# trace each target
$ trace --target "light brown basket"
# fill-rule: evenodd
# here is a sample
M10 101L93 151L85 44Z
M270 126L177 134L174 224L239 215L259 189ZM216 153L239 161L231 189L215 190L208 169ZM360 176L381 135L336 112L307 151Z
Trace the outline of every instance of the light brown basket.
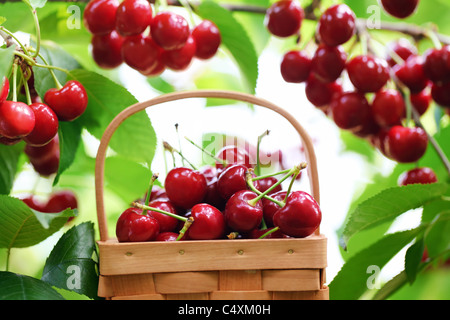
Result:
M107 147L114 132L124 120L136 113L149 107L167 102L191 98L218 98L235 100L249 103L270 109L287 119L299 134L304 147L312 196L320 203L319 185L317 163L312 141L308 134L295 118L283 109L267 101L251 95L231 91L202 90L172 93L130 106L117 115L106 129L100 143L96 160L95 184L100 238L98 242L99 252L100 277L98 295L107 299L198 300L325 300L329 299L328 288L325 284L325 269L327 265L327 238L317 229L314 235L300 239L265 239L217 240L119 243L116 239L109 239L104 202L104 170Z

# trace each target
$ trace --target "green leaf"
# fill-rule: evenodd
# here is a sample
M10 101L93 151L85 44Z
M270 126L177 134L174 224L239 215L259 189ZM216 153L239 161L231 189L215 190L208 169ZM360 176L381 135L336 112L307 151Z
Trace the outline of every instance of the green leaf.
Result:
M9 194L13 185L17 169L19 158L23 150L23 146L21 145L8 146L0 144L0 194Z
M13 62L14 58L14 48L12 45L11 47L5 48L0 48L0 83L4 84L3 83L4 76L5 77L9 77Z
M5 17L1 16L0 17L0 25L2 25L7 19Z
M16 198L0 195L0 248L22 248L34 245L44 240L64 226L68 218L74 216L75 210L68 209L59 213L51 214L38 212L31 209L22 201Z
M83 294L91 298L97 298L98 282L98 275L96 269L96 263L92 258L95 248L95 237L94 226L92 222L85 222L70 229L60 238L50 254L45 264L41 279L47 283L58 288L74 291L80 294Z
M427 232L425 239L425 243L428 253L431 258L437 256L446 250L449 250L450 246L450 202L447 201L447 206L445 210L439 210L439 214L437 218L433 223L431 227Z
M165 94L166 93L170 93L175 91L175 89L173 85L166 81L161 77L147 77L147 81L152 87L153 88L161 93Z
M415 281L419 268L422 259L423 253L425 248L424 237L419 237L421 238L416 239L416 242L408 248L405 257L405 271L409 282L412 283Z
M94 72L79 69L71 71L72 78L82 83L85 88L88 95L88 105L86 111L79 119L80 123L94 136L98 139L101 139L106 128L117 115L126 108L138 102L134 96L123 87L105 77ZM114 134L110 142L110 146L114 151L127 158L133 160L147 163L151 163L156 149L156 134L152 126L149 118L145 112L140 112L126 119L119 127Z
M0 271L0 300L65 300L62 296L48 284L32 277L8 272Z
M352 236L362 230L376 226L388 221L393 221L395 218L409 210L421 207L428 202L433 200L443 195L448 188L448 184L440 183L425 185L410 185L406 186L389 188L370 198L359 204L350 216L348 220L342 236L344 246Z
M417 228L386 235L380 240L349 258L329 285L330 291L330 299L335 300L350 300L359 299L369 287L368 285L372 276L369 267L377 268L380 270L404 247L408 244L416 237L423 232L426 226L420 226Z
M211 1L203 1L197 8L196 13L204 19L208 19L214 22L220 30L222 38L222 43L229 51L234 58L240 69L244 77L246 83L247 89L250 93L254 93L255 91L258 75L258 57L254 45L243 26L239 22L230 11Z

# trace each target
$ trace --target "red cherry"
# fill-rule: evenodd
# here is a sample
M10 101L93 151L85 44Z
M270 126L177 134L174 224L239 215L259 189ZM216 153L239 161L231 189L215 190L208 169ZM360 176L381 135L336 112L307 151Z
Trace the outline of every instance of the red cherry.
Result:
M370 106L364 94L357 92L347 92L337 97L331 102L330 107L332 117L336 125L341 129L355 131L361 130L363 126L371 116Z
M133 208L129 208L124 211L120 216L117 222L116 227L116 235L119 242L134 242L151 241L155 239L159 233L159 224L157 220L147 215L143 215L141 209Z
M119 0L91 0L86 6L84 10L83 17L83 21L86 28L89 32L95 35L100 35L107 34L114 30L115 26L116 12L119 5Z
M24 137L24 141L31 146L42 146L48 143L55 137L58 132L59 122L57 116L51 108L45 104L41 103L34 103L29 106L33 111L35 115L35 127L31 133Z
M121 52L122 45L124 40L114 29L112 32L107 34L101 35L94 35L91 42L92 44L92 56L94 60L98 66L104 69L112 69L117 67L122 64L123 60Z
M36 172L43 176L49 176L57 172L59 167L60 153L58 134L55 138L45 145L40 147L34 147L27 144L25 148L25 152L29 158L31 164Z
M297 33L301 26L304 16L304 12L298 2L294 0L280 0L271 5L271 7L266 11L265 22L267 28L272 35L279 37L288 37L293 35Z
M155 241L176 241L179 235L180 234L178 234L174 232L161 232L156 236Z
M200 24L195 27L192 32L192 36L194 39L196 44L196 48L195 57L202 59L209 59L213 57L216 53L221 43L221 35L219 30L217 26L212 21L208 20L203 20Z
M316 78L325 83L330 83L336 81L340 76L346 65L347 55L340 45L336 47L332 47L322 44L317 48L314 56L312 60L312 72L315 74Z
M311 58L309 58L305 52L297 50L293 50L284 54L281 64L280 69L281 74L283 78L286 82L293 83L300 83L305 81L308 79L312 66Z
M258 200L255 205L249 204L249 201L256 198L257 194L249 190L241 190L232 195L230 199L227 202L224 213L226 224L233 230L239 232L246 233L251 231L258 227L261 224L263 216L262 200Z
M160 232L165 232L174 231L178 224L179 220L175 218L159 212L149 210L146 214L154 218L158 221L160 228ZM164 200L154 200L149 203L150 207L156 208L170 213L177 214L176 208L172 205L170 201Z
M416 10L419 2L419 0L381 0L381 3L386 12L391 15L397 18L402 19L406 18L413 14Z
M44 98L45 103L55 112L60 121L73 121L82 115L86 109L88 102L88 98L87 93L84 87L80 82L73 80L69 81L59 90L54 88L50 89L45 93Z
M248 238L253 239L258 239L263 235L269 231L273 229L274 228L269 228L267 229L255 229L251 231L248 235ZM284 238L288 238L290 237L284 234L283 234L279 229L275 231L264 237L263 239L269 239Z
M431 93L429 90L424 90L419 93L410 95L410 100L413 106L419 114L420 116L426 113L427 109L428 110L431 103L432 98Z
M428 145L428 138L426 132L422 129L417 127L413 128L398 126L394 126L389 131L386 138L386 154L392 159L400 163L410 163L418 161L425 153Z
M195 54L196 50L196 44L194 38L190 35L185 44L182 48L168 51L164 51L162 54L162 60L166 67L173 70L178 71L184 70L189 67Z
M0 144L7 145L9 146L14 145L22 141L22 138L16 138L12 139L1 136L0 137Z
M433 48L425 52L424 57L424 64L423 66L425 74L432 82L437 83L445 83L450 81L450 70L449 66L450 58L450 46L445 46L440 49Z
M258 190L263 193L271 187L277 183L278 183L278 179L274 177L268 177L261 179L257 180L258 182ZM273 194L282 190L282 188L281 184L279 184L271 191L270 191L268 195L269 195Z
M170 12L159 12L153 19L151 23L151 36L157 44L166 50L173 50L182 48L185 44L189 37L190 33L189 27L188 23L185 18L177 14Z
M264 198L260 201L262 201L263 209L263 214L264 220L267 226L273 226L273 217L276 212L280 209L280 206L274 202L268 199ZM275 193L270 195L273 199L280 201L284 201L286 197L287 192L285 191L279 191Z
M216 158L222 159L226 162L228 166L235 164L241 164L249 168L253 168L254 164L253 160L245 149L232 145L227 145L219 150L216 154ZM223 169L224 165L220 162L216 160L216 169Z
M175 206L185 209L189 209L195 205L203 201L206 194L207 185L205 177L199 172L188 168L178 167L170 170L165 180L165 188L167 196Z
M44 212L45 207L45 203L41 202L36 196L32 195L29 196L22 199L21 199L26 205L32 209L40 212Z
M204 202L213 206L219 209L219 210L223 210L225 206L226 202L226 201L220 194L218 190L217 184L218 178L216 177L209 181L208 180L207 186L207 190Z
M191 213L191 217L195 220L187 231L187 237L191 240L208 240L219 239L223 237L225 233L225 222L223 214L216 208L208 204L202 203L192 206Z
M223 171L219 176L217 182L217 189L222 198L228 200L235 192L242 190L247 190L248 188L246 176L248 170L247 166L236 164L230 166ZM259 187L259 181L257 180L253 182L254 186L258 189Z
M33 111L27 104L20 102L8 101L4 101L0 106L0 135L10 139L14 139L23 137L31 133L35 126L35 116Z
M392 52L393 52L399 56L403 61L406 61L409 57L418 55L418 51L417 48L413 45L412 45L410 41L404 38L400 38L399 40L391 42L388 44L388 48L386 58L387 63L388 62L389 66L393 67L398 64L397 63L392 57L391 51Z
M406 113L406 105L403 97L400 92L394 89L384 89L386 90L381 90L375 94L375 96L371 106L372 113L377 124L382 127L390 127L401 124L401 121L404 117Z
M397 78L405 85L409 88L412 93L416 93L420 92L425 89L428 84L429 80L425 74L424 65L424 60L422 56L410 56L403 65L396 65L393 70Z
M277 211L273 217L274 225L279 227L281 232L289 236L303 238L312 234L320 226L322 215L321 210L318 204L310 194L302 191L293 191L288 197L285 206Z
M384 86L390 78L389 69L386 61L378 58L366 55L362 55L352 58L347 64L347 71L351 81L357 90L364 93L371 92L376 92Z
M60 212L66 209L74 209L78 208L78 203L76 195L72 191L68 190L61 190L63 191L58 191L52 194L49 199L45 207L43 212L51 213L55 213Z
M132 68L140 71L144 72L148 70L153 70L156 66L160 57L161 52L161 48L155 43L151 37L140 34L135 36L129 37L126 38L122 46L122 56L125 63Z
M431 168L425 167L415 168L411 170L405 172L401 174L398 180L398 185L403 186L414 184L430 184L435 183L438 181L437 177L435 173Z
M145 0L124 0L117 9L116 16L116 31L122 36L129 36L141 34L150 24L152 20L152 10L151 6L149 2Z
M450 108L450 82L443 84L433 83L431 89L431 94L434 101L439 105L443 107Z
M10 87L8 78L6 77L4 77L4 78L1 90L0 91L0 105L4 102L5 102L9 94Z
M345 4L331 5L322 15L320 18L318 26L318 33L321 41L329 46L338 46L348 41L355 33L355 24L356 18L354 12Z
M310 75L306 83L305 89L305 93L308 100L310 102L316 107L322 109L326 114L328 111L328 107L334 98L342 94L343 90L342 86L339 82L335 82L326 84L317 79L314 75Z

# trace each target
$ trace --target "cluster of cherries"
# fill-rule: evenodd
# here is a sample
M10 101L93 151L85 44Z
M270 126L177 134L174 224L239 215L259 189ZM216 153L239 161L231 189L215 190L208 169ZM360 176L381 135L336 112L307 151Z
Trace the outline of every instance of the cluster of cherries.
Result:
M169 11L163 11L153 14L153 10L148 0L125 0L121 3L117 0L91 0L85 8L83 19L87 29L92 35L92 54L94 61L103 69L113 69L124 63L146 76L156 76L161 74L166 68L177 71L186 70L194 58L203 60L212 58L216 53L221 43L221 35L216 25L211 20L204 20L191 30L189 24L183 16Z
M7 145L12 145L22 141L26 142L25 152L28 156L36 172L43 176L48 176L58 171L59 164L59 142L58 135L59 121L73 121L82 115L87 107L88 99L86 91L83 85L79 82L74 80L68 81L65 85L58 88L51 88L45 94L43 102L34 90L33 76L29 82L32 104L28 104L18 101L7 100L10 89L9 80L5 77L0 96L0 143Z
M421 127L404 125L408 106L401 91L387 86L391 78L397 78L397 83L410 91L410 105L422 116L428 109L432 99L445 109L450 110L450 46L446 46L441 49L431 49L421 56L409 41L404 39L391 44L387 57L381 58L369 53L349 58L342 46L356 34L356 18L354 13L346 4L337 4L329 7L320 15L316 35L318 43L312 58L305 50L292 50L284 54L280 68L283 79L290 83L305 83L305 93L308 100L332 119L337 126L367 140L388 158L400 163L415 163L425 154L428 144L428 135ZM278 37L287 37L298 34L305 13L296 0L282 0L273 4L266 12L266 26L271 33ZM418 1L380 1L385 10L395 17L404 18L412 14L417 9ZM341 80L345 71L353 87L351 90L344 90ZM424 168L427 172L432 169Z
M164 187L151 186L144 200L137 201L119 216L116 226L116 235L119 242L192 240L279 238L293 237L302 238L311 235L320 225L322 214L319 206L311 195L303 191L291 191L292 182L301 170L307 166L305 162L291 169L278 172L272 175L258 176L254 173L254 163L246 149L229 144L217 152L215 166L205 166L198 170L185 167L175 167L168 172L164 182ZM290 177L292 181L288 190L283 192L281 183ZM278 174L285 174L280 180L274 177Z

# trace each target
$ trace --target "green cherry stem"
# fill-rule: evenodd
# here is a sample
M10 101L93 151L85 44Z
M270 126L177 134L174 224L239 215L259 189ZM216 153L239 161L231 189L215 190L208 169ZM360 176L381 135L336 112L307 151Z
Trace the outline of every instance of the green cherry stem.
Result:
M194 221L195 220L191 217L189 217L185 222L182 229L181 229L177 238L176 241L180 241L182 239L186 232L192 224Z
M164 141L163 142L164 148L173 154L174 153L176 153L191 166L194 170L198 170L198 168L191 163L180 151L172 147L168 142Z
M150 201L151 193L151 192L153 188L154 183L158 178L159 174L158 173L154 173L156 174L153 174L151 179L150 180L149 189L148 187L147 195L145 201L145 205L148 206ZM145 215L146 214L148 210L146 209L143 210L143 215Z
M285 200L284 198L284 203L286 203L288 197L292 189L293 185L294 182L299 174L300 174L301 170L305 169L307 165L305 162L304 162L294 168L296 169L293 175L287 190Z
M260 164L260 147L261 141L265 136L269 135L270 131L268 130L267 129L264 133L259 136L258 135L257 144L257 151L256 149L257 155L256 153L257 158L257 162L255 170L255 174L258 175L260 175L261 171Z
M12 32L7 29L3 26L0 26L0 31L2 31L12 38L21 48L26 55L29 55L29 53L27 49Z
M17 67L18 69L17 59L13 64L12 71L13 77L12 100L15 102L17 102Z
M161 213L179 220L185 222L189 219L188 218L177 215L170 212L169 212L156 208L137 202L133 202L132 205L134 207L145 210L150 211Z
M204 153L210 157L221 163L225 168L228 164L225 160L219 158L214 155L200 146L198 145L187 137L185 137L186 140L199 149Z
M247 171L246 181L247 179L247 184L251 190L259 195L260 195L264 194L255 188L257 187L254 186L251 172L252 171L248 172ZM282 207L284 206L284 202L279 201L273 198L268 195L265 195L264 198L268 199L273 202Z
M272 177L278 175L285 174L289 172L290 172L291 169L287 169L277 172L264 175L262 175L255 177L252 178L253 181L260 180L270 177Z
M279 227L275 227L271 229L259 237L258 239L262 239L275 232L279 230Z
M30 92L28 84L28 80L25 76L22 69L20 69L22 75L23 81L23 83L25 91L27 102L28 105L31 105L32 103L31 95Z

